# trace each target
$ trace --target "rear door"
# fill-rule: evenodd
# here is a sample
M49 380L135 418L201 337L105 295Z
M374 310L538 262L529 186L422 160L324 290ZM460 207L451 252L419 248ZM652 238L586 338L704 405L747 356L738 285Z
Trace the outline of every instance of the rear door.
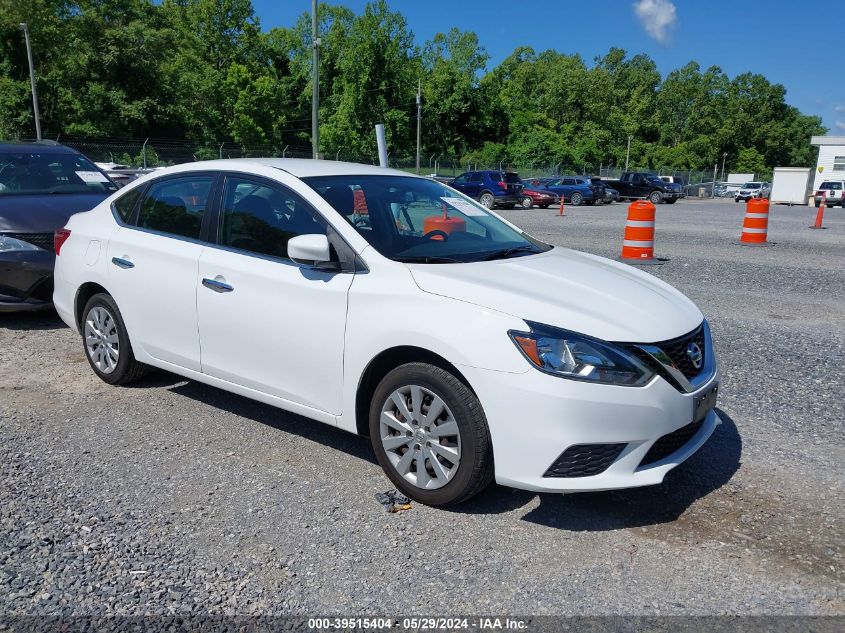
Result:
M483 174L480 172L470 172L468 175L467 184L462 192L471 197L476 198L480 195L483 183Z
M122 226L113 234L108 245L109 289L119 307L134 346L158 360L196 371L200 370L199 336L197 330L196 291L195 284L203 237L208 230L209 206L217 179L214 173L194 172L158 179L149 185L130 223Z

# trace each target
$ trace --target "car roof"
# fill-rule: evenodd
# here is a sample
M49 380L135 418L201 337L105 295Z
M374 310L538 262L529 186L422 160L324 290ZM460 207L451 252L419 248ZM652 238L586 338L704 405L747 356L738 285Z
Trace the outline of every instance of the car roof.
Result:
M43 154L79 154L79 152L73 148L56 143L52 141L45 141L41 142L0 142L0 152L19 152L23 151L36 152Z
M340 161L289 158L241 158L237 159L219 159L179 164L161 171L174 172L209 170L247 170L251 167L259 166L279 169L299 178L319 176L358 175L391 175L411 177L422 177L405 171L365 164ZM159 171L157 177L163 174Z

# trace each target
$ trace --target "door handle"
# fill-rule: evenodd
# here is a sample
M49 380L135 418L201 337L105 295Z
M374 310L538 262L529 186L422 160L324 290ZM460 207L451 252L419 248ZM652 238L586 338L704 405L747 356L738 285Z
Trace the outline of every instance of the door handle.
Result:
M129 260L117 257L112 257L112 263L117 266L121 268L126 269L134 268L135 264Z
M218 293L231 292L234 290L234 287L226 283L219 281L215 279L203 278L202 281L202 285Z

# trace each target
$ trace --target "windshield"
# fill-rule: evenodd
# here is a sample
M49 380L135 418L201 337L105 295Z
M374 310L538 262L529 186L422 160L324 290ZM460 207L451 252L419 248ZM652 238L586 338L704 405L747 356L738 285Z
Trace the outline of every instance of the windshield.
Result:
M16 151L12 152L0 152L0 195L29 194L54 194L108 192L114 191L118 188L90 161L80 154L40 153L33 151Z
M551 248L501 221L482 206L440 183L426 179L398 176L366 176L347 175L304 178L305 182L315 190L381 254L396 261L431 263L462 263L521 256L542 252Z
M840 190L842 187L842 183L838 182L823 182L820 187L820 189L825 190Z
M746 183L743 187L743 188L748 189L757 189L761 188L761 184L759 183Z

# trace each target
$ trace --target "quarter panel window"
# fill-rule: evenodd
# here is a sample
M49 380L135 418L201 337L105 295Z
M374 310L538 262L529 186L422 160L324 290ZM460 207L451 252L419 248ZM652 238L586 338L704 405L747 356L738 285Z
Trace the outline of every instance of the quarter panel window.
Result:
M132 215L137 202L140 198L143 190L143 186L139 186L127 192L112 203L113 208L123 223L129 224L132 219Z
M188 238L199 239L204 216L213 182L213 176L186 176L153 183L143 201L139 214L138 223L139 227Z
M293 237L306 234L326 234L326 226L322 219L297 195L283 187L269 186L250 180L234 177L228 177L224 187L222 218L221 245L264 255L287 259L287 243ZM350 206L354 209L356 202L354 192L349 190Z

